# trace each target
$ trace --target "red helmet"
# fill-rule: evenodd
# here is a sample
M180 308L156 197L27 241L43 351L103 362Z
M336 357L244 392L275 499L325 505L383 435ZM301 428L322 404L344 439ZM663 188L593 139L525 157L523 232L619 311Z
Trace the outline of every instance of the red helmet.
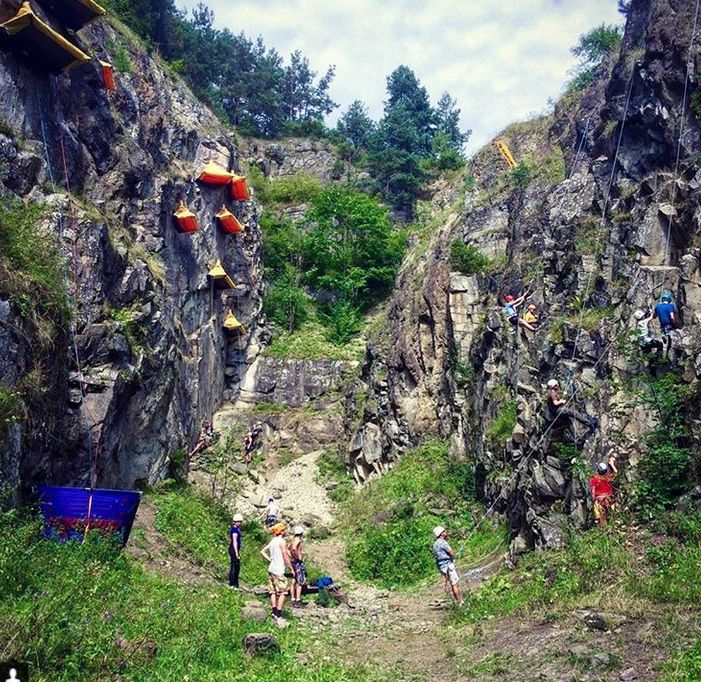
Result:
M504 300L507 302L511 302L515 299L514 298L511 294L507 294L504 296Z

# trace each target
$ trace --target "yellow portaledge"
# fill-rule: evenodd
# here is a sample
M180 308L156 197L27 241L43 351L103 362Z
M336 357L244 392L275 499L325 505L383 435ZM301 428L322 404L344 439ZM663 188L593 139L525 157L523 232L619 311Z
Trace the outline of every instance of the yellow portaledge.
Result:
M31 8L29 2L24 2L22 6L14 17L5 22L0 25L10 36L16 36L28 28L33 27L73 57L74 61L62 68L65 72L89 61L92 58L51 28L36 15Z
M224 321L222 326L228 331L245 331L243 324L239 322L231 310L229 310L227 315Z
M495 141L495 145L511 169L515 168L517 164L509 148L505 142L501 140Z
M213 267L209 272L208 275L214 281L217 286L224 288L235 288L235 283L227 273L218 259Z

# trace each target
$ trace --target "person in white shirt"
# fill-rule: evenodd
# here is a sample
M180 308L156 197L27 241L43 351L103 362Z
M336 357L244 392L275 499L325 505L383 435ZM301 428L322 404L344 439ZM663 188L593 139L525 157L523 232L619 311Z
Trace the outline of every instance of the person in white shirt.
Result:
M280 628L288 624L282 617L282 612L288 587L288 582L285 576L285 567L289 569L291 573L294 573L284 536L286 532L286 527L284 523L277 523L271 529L274 537L266 547L261 550L261 554L269 564L268 569L272 614L273 619Z

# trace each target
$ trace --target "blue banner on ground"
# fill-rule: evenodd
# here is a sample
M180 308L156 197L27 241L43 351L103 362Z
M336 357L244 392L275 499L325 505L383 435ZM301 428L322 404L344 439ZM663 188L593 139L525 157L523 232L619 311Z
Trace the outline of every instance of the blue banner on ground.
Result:
M41 509L44 519L44 536L58 541L82 540L87 531L97 531L106 536L118 535L124 545L127 542L139 504L141 493L137 491L128 491L50 486L40 486Z

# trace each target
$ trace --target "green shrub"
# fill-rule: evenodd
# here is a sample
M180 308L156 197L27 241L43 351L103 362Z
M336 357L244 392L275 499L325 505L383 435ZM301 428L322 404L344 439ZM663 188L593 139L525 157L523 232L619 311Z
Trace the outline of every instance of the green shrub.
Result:
M264 356L280 359L303 359L316 360L323 359L360 361L364 357L365 345L362 338L357 338L348 343L338 345L329 340L329 329L322 325L316 317L312 316L298 329L291 333L285 332L276 334L272 342L264 351Z
M450 262L453 269L467 275L472 275L484 272L490 260L480 252L478 248L471 244L466 244L460 238L456 238L451 242L450 255Z
M337 344L345 344L357 334L362 327L362 321L359 310L348 301L340 300L329 306L328 311L324 318L329 328L329 340Z
M266 193L266 200L273 203L287 205L309 203L323 190L319 179L310 175L296 174L294 175L278 177L267 186Z
M487 428L484 435L485 441L495 447L504 443L504 441L510 438L517 420L517 405L515 400L512 399L505 402L500 408L494 419Z
M520 161L515 168L510 171L510 177L515 187L520 190L525 189L530 183L533 178L533 169L526 161Z
M308 319L311 305L311 301L303 289L292 284L285 278L279 278L271 284L265 296L264 303L264 311L273 322L289 332L299 329Z
M661 682L698 682L701 678L701 638L696 643L681 654L665 664L663 668L663 675L659 678Z

